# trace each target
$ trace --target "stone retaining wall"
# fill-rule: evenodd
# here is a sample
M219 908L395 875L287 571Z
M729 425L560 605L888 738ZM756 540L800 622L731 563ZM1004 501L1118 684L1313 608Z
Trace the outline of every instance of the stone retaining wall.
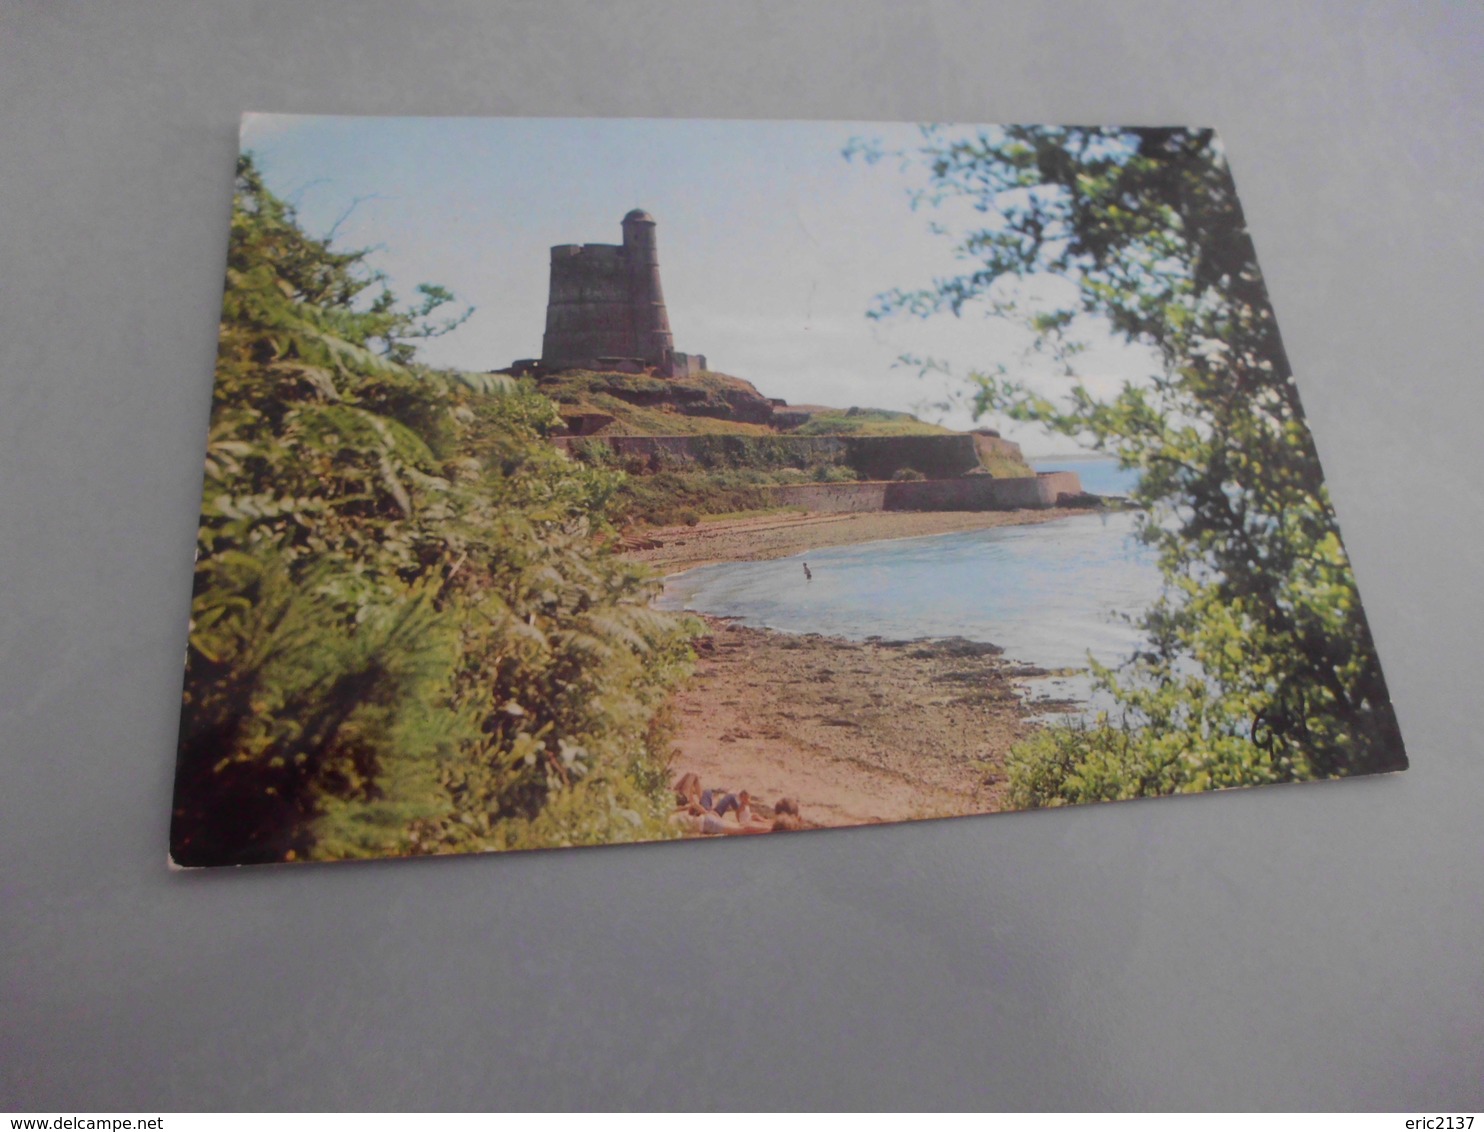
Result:
M951 480L898 481L870 481L851 484L813 484L776 486L768 489L777 504L822 512L844 512L890 510L956 511L1006 510L1054 507L1061 496L1081 495L1080 477L1074 472L1050 472L1030 477L998 479L987 476L969 476Z
M846 463L847 448L844 437L832 436L815 437L734 435L716 434L660 436L571 436L550 438L553 445L570 452L575 445L599 443L606 445L620 459L635 457L647 459L657 456L668 457L677 462L728 463L729 449L736 449L733 459L767 467L805 467L822 463ZM761 450L761 459L748 460L750 450Z
M777 504L821 512L852 512L894 510L1006 510L1055 506L1061 495L1081 495L1080 477L1072 471L1011 478L964 474L980 466L980 453L1021 458L1018 444L979 434L888 436L817 436L704 434L700 435L554 437L550 442L567 452L580 445L603 443L620 459L641 458L659 465L693 463L706 467L807 468L829 463L850 467L867 478L857 482L780 485L765 488ZM912 468L929 478L897 481L887 478L901 468Z
M888 509L886 501L887 488L895 485L886 481L784 485L767 488L777 505L800 508L813 512L874 512Z

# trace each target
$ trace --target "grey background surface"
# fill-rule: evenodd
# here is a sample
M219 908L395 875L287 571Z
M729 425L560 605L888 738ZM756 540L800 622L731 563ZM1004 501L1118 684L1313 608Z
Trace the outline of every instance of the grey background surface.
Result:
M0 950L0 1109L378 1108L855 1106L1480 1108L1484 1103L1484 849L1478 726L1484 493L1480 493L1481 31L1478 7L1387 4L582 3L0 0ZM165 871L165 842L185 618L239 111L758 117L1215 124L1223 130L1409 744L1414 769L1385 779L722 844L183 875Z

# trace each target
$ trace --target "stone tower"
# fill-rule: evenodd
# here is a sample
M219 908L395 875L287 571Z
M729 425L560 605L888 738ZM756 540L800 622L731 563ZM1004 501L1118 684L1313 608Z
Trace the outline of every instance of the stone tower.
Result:
M704 356L676 353L661 286L654 219L646 212L635 209L622 218L623 245L561 245L552 248L549 299L540 365L549 370L575 368L641 371L649 367L665 377L694 373L705 368Z

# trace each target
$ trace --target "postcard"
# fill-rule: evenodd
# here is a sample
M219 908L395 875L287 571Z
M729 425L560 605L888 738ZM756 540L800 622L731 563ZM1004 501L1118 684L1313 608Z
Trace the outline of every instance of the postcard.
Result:
M170 857L180 867L376 858L754 836L1349 777L1405 768L1401 737L1223 147L1212 129L714 121L406 119L247 115L236 174L177 754Z

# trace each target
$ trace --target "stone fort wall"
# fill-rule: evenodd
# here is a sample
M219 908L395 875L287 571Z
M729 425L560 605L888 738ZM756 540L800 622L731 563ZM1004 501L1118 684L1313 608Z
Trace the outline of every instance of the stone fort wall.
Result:
M768 489L777 505L797 507L816 512L847 512L909 510L934 511L976 511L1055 507L1062 496L1081 496L1081 480L1075 472L1051 472L1030 477L998 479L987 476L973 476L941 481L880 481L849 484L809 484L776 486Z
M551 443L565 451L600 442L621 459L638 458L661 464L695 463L707 467L805 468L822 464L848 465L867 478L857 482L778 485L766 488L777 504L821 512L854 512L892 510L1006 510L1055 506L1061 497L1082 495L1080 477L1074 472L1056 472L1010 478L964 474L979 467L979 453L986 450L1021 458L1019 446L998 438L963 434L871 437L825 436L816 437L711 434L678 436L552 437ZM930 476L921 480L893 480L886 478L904 466Z

